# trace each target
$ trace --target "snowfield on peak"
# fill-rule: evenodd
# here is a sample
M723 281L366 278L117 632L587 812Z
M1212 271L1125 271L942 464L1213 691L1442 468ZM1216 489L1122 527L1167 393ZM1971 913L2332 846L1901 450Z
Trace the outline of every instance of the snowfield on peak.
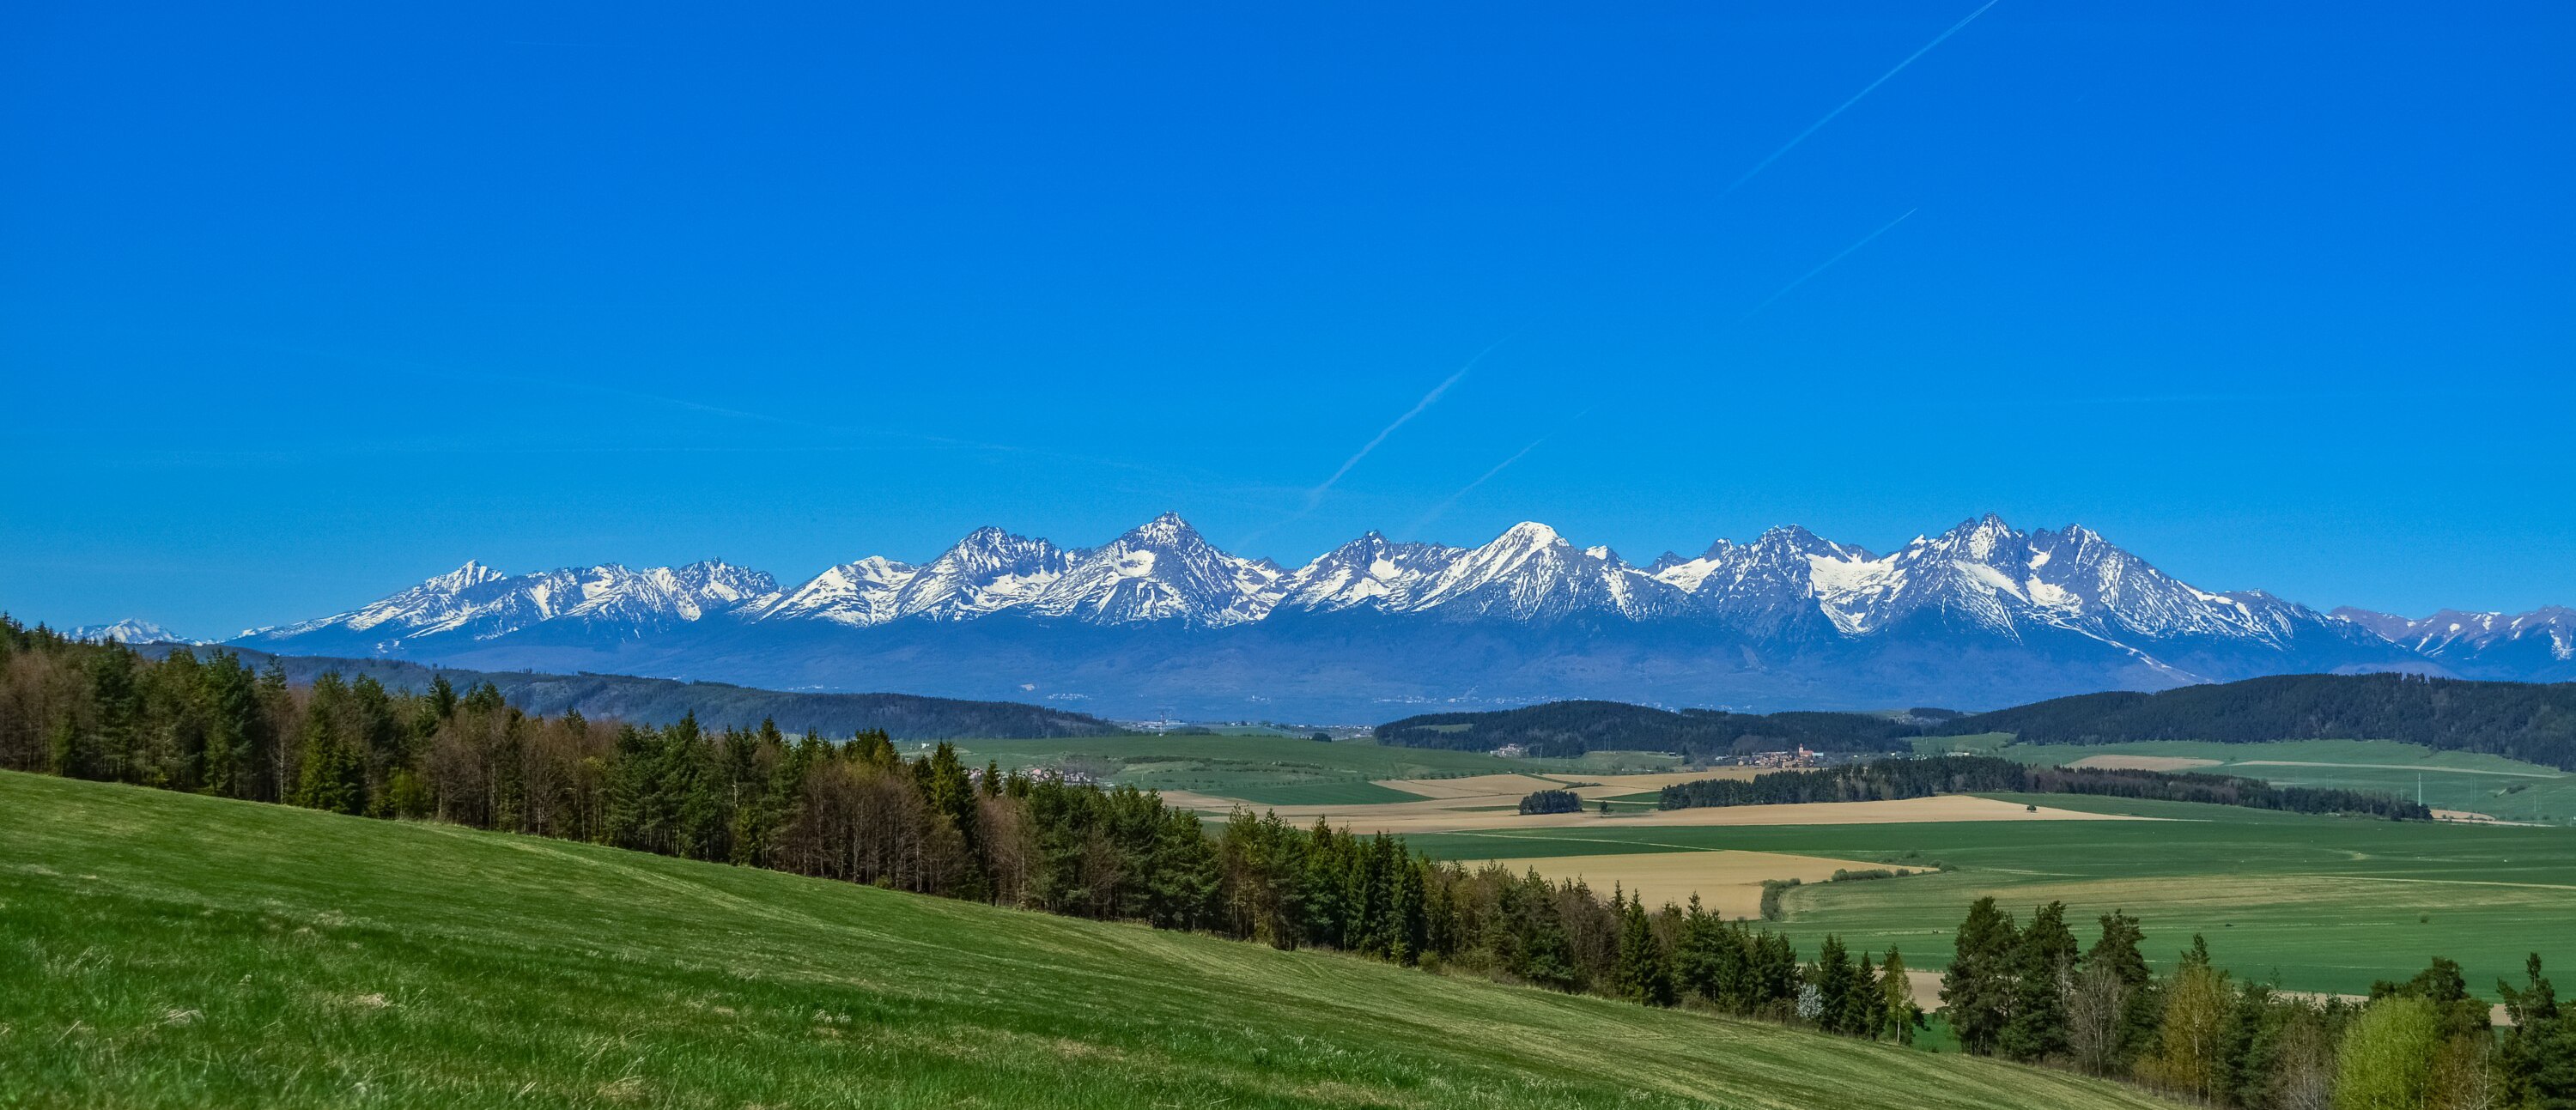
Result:
M2306 671L2404 669L2478 677L2576 679L2576 611L2555 608L2522 615L2441 613L2422 621L2347 610L2328 615L2259 591L2212 591L2182 582L2083 526L2022 531L1989 514L1879 554L1789 526L1632 567L1606 545L1579 546L1544 523L1524 522L1475 547L1396 541L1372 531L1292 569L1223 551L1169 512L1089 549L982 527L924 563L863 556L784 589L768 575L715 561L635 571L615 563L510 576L475 562L345 613L251 632L235 641L267 649L605 670L830 689L895 689L952 696L1070 698L1139 712L1163 704L1328 708L1357 721L1371 704L1508 704L1554 697L1599 696L1699 705L1951 705ZM1124 630L1169 627L1192 638L1140 640Z

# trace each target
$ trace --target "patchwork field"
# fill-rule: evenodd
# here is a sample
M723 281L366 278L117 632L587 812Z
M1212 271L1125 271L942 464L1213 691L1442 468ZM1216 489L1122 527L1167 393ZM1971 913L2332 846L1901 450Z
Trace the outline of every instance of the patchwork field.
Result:
M1994 799L1996 805L2041 802L2064 809L2157 818L2151 821L2042 821L1641 828L1606 819L1580 829L1488 830L1411 836L1414 847L1457 860L1722 850L1782 853L1905 866L1951 865L1949 873L1883 880L1803 885L1786 893L1784 929L1808 944L1829 931L1874 951L1898 944L1916 968L1946 964L1952 932L1970 900L1990 893L2021 915L2049 900L2064 900L2079 923L2115 909L2143 918L2154 959L2170 960L2195 931L2206 935L2223 966L2297 990L2364 993L2373 979L2409 975L2436 954L2463 961L2472 984L2491 995L2496 978L2517 974L2526 952L2576 964L2576 832L2558 828L2381 821L2273 813L2227 807L2050 796Z
M2227 967L2298 990L2359 994L2376 978L2407 976L2437 954L2461 960L2482 991L2518 969L2527 951L2576 964L2576 830L2495 824L2382 822L2056 795L1653 811L1650 804L1663 785L1717 774L1666 771L1615 775L1466 753L1285 740L1022 741L972 747L1119 755L1123 781L1165 786L1167 798L1219 816L1246 802L1302 825L1322 819L1360 831L1403 834L1417 847L1457 861L1496 860L1681 901L1694 892L1731 914L1757 914L1762 879L1802 879L1782 900L1784 928L1808 945L1830 931L1872 951L1899 944L1916 968L1936 969L1948 960L1951 932L1972 898L1992 893L2023 917L2045 900L2065 900L2080 924L2116 908L2144 918L2155 957L2167 960L2200 931ZM2428 804L2516 821L2563 821L2576 813L2576 776L2505 759L2373 741L2303 741L2255 745L2174 743L2030 747L2002 735L1927 739L1924 748L1987 751L2025 761L2237 773L2276 782L2415 794L2419 777ZM1520 816L1515 805L1530 790L1572 788L1588 805L1582 814ZM1927 867L1950 864L1948 873L1858 882L1818 882L1838 868ZM1592 810L1604 799L1623 804L1607 817Z
M1616 886L1644 898L1649 906L1685 905L1696 895L1710 911L1729 917L1758 917L1764 881L1795 879L1803 883L1824 882L1838 871L1861 871L1881 867L1878 863L1767 852L1718 850L1497 859L1492 861L1516 873L1530 869L1557 881L1580 880L1598 891L1609 892Z
M1148 789L1218 795L1264 805L1342 805L1408 801L1416 797L1375 783L1384 780L1457 778L1545 769L1538 765L1472 752L1386 747L1363 741L1320 742L1311 740L1252 736L1139 736L1040 740L979 740L959 742L961 757L975 764L995 760L1006 770L1040 767L1078 771L1106 781Z
M2183 770L2244 776L2278 784L2375 791L2410 798L2420 795L2429 806L2505 820L2567 823L2576 819L2576 775L2495 755L2447 751L2391 741L2309 740L2253 744L2229 744L2179 741L2089 745L2009 745L1992 753L2031 764L2133 767L2152 770Z
M1012 911L779 874L438 825L380 821L128 787L0 773L0 1106L539 1106L1173 1107L1804 1108L2148 1107L2167 1103L2067 1074L1431 974L1363 960Z

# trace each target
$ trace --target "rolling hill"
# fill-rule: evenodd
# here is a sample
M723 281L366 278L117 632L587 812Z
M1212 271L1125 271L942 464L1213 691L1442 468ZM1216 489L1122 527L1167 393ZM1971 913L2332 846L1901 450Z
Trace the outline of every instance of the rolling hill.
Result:
M1600 1000L1470 982L1360 960L1026 913L777 874L436 825L367 820L127 787L0 773L0 1023L0 1105L667 1105L1421 1107L2141 1107L2161 1104L2140 1093L2063 1074Z

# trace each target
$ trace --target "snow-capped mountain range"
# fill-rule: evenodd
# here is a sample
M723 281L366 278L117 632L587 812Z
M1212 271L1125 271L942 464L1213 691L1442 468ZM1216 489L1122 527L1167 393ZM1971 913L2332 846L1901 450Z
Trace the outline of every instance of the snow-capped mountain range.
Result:
M510 576L475 562L347 613L247 632L232 642L301 654L391 655L469 665L607 670L774 685L1069 700L1110 713L1176 703L1200 713L1364 720L1396 705L1508 703L1567 696L1748 707L1932 704L1964 708L2108 687L2150 688L2297 671L2391 669L2530 679L2576 678L2576 612L2553 608L2520 617L2442 613L2420 622L2348 610L2327 614L2257 591L2213 592L2180 582L2085 527L2021 532L1990 514L1882 555L1789 527L1636 566L1604 547L1578 547L1544 524L1522 523L1477 548L1398 542L1370 532L1293 569L1220 551L1177 515L1165 514L1094 548L1074 549L985 527L918 566L875 556L832 567L794 587L720 561L638 570L612 564Z
M77 626L64 634L71 639L121 643L133 645L154 644L199 644L205 642L181 637L155 622L141 619L131 618L110 624Z

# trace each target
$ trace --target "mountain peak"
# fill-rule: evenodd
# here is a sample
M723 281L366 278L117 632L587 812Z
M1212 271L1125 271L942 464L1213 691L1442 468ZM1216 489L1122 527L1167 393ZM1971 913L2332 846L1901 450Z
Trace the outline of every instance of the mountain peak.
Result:
M118 643L131 645L168 643L194 644L203 642L183 638L155 622L138 618L128 618L111 624L76 627L64 633L68 639Z
M1198 538L1198 532L1176 512L1166 511L1125 534L1122 538L1157 545L1170 545Z

